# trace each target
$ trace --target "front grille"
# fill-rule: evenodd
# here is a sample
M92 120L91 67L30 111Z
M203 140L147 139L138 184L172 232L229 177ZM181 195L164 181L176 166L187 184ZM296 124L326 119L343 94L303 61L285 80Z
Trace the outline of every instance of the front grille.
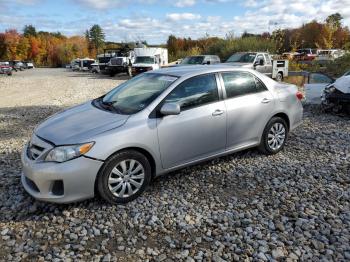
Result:
M136 67L135 70L137 73L142 73L148 71L147 68L141 67Z
M39 146L34 144L29 144L27 151L27 154L30 159L35 160L39 157L40 157L43 152L44 152L45 148Z
M112 58L110 61L111 65L122 65L123 63L123 59L121 58Z

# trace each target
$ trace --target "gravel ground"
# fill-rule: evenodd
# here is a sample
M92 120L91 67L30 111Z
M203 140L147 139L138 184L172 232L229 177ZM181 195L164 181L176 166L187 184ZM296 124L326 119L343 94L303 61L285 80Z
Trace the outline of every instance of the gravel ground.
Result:
M350 118L324 114L315 108L306 107L304 123L290 137L284 151L274 156L262 156L255 150L249 150L178 171L156 179L146 193L135 201L124 206L108 205L97 198L73 205L55 205L36 201L26 194L20 184L20 151L35 125L52 113L102 94L118 84L121 80L53 69L37 69L17 73L12 77L0 77L0 261L32 260L39 261L195 261L307 261L350 261Z

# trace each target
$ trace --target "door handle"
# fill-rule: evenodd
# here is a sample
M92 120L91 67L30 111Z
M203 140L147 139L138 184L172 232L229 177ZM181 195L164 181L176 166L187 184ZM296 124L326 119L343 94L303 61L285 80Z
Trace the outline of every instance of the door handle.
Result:
M224 110L220 110L219 109L215 110L212 114L212 116L218 116L223 114L224 112Z
M260 102L263 103L267 103L271 102L271 100L267 98L265 98Z

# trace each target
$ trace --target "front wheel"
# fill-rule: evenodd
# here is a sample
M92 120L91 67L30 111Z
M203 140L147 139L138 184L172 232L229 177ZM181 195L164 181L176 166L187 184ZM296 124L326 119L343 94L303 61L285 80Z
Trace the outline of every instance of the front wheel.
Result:
M131 150L123 151L116 154L106 161L98 176L97 183L98 191L101 197L110 203L115 204L124 204L135 199L144 192L151 180L151 167L149 161L144 155L137 151Z
M283 118L277 117L273 117L267 124L264 130L259 147L258 148L261 152L268 155L275 154L282 150L285 144L288 134L288 127L286 122Z

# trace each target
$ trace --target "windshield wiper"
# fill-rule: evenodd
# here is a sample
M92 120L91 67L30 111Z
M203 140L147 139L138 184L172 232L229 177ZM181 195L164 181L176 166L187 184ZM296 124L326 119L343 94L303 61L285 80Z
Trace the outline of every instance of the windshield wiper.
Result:
M116 106L114 104L118 102L116 101L107 101L109 102L103 101L103 100L102 98L100 102L101 104L104 108L117 113L120 114L121 114L121 110Z

